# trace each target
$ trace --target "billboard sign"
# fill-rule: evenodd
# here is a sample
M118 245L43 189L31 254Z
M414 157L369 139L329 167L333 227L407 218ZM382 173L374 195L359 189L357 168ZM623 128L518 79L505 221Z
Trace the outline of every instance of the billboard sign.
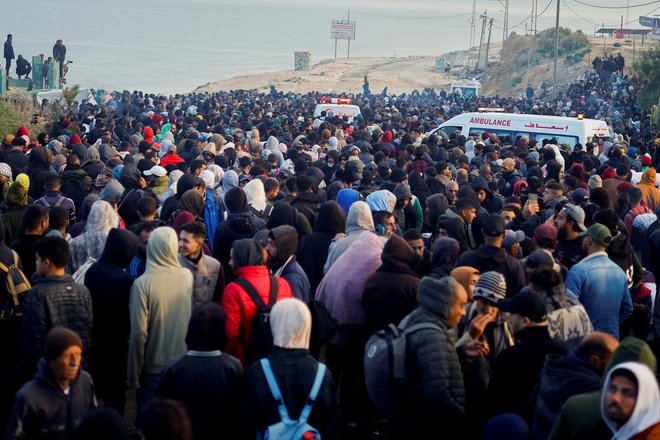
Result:
M355 21L332 20L331 25L331 39L355 40Z
M639 18L639 22L641 26L657 28L660 28L660 18L652 17L640 16Z

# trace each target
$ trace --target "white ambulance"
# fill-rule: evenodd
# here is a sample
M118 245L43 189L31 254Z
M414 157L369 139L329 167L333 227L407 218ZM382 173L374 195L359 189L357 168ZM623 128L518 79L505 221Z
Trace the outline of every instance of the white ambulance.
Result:
M442 130L448 137L456 131L460 131L463 136L481 137L483 133L496 134L504 144L515 144L517 136L527 136L531 139L537 139L539 146L543 139L556 139L559 146L566 145L572 150L576 143L584 145L588 142L596 143L611 139L611 135L607 125L604 121L578 118L492 112L484 113L465 113L452 118L426 134L430 135Z
M325 111L327 116L338 116L344 118L344 120L350 123L352 122L354 118L361 114L361 109L357 106L352 104L352 100L349 98L336 98L322 97L319 104L316 105L314 113L314 120L318 119L322 117L321 113Z

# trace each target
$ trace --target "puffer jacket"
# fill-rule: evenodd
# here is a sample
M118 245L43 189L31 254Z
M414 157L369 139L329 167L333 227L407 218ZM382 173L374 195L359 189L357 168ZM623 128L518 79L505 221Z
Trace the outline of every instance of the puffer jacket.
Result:
M522 179L520 173L516 170L511 171L513 172L507 173L503 173L498 183L499 192L504 198L512 196L515 183Z
M65 394L57 382L45 359L40 359L38 369L33 379L24 385L16 395L14 407L6 438L11 439L38 439L63 440L72 438L74 430L79 424L84 414L97 406L91 375L84 371L80 371L77 376L70 384L69 393Z
M210 301L214 301L219 303L225 286L225 281L224 272L219 262L215 259L209 256L203 254L196 263L189 259L180 255L178 257L179 262L183 268L189 269L193 275L193 283L192 306L193 308L199 304Z
M44 355L44 338L49 330L56 327L65 327L77 333L81 338L83 345L83 368L87 368L91 345L91 335L93 318L92 299L88 289L83 285L75 283L70 274L41 277L32 277L32 287L27 296L22 326L21 345L21 366L24 370L22 374L31 376L34 372L39 358Z
M409 315L406 326L422 323L433 323L440 329L426 329L417 331L408 337L406 361L408 384L403 403L393 417L395 431L407 433L408 438L436 437L439 427L449 438L465 429L463 422L465 399L465 388L458 357L455 348L455 337L446 322L453 299L453 295L432 294L426 289L420 289L418 298L420 306Z
M248 294L241 286L232 282L226 286L222 299L222 306L227 316L226 326L227 338L226 351L239 359L245 365L245 356L244 351L250 338L253 318L257 313L257 307ZM248 281L258 293L264 304L268 304L271 284L268 268L264 265L258 266L245 266L236 270L235 275ZM287 298L292 298L291 290L287 281L280 277L276 277L278 284L278 290L276 301Z

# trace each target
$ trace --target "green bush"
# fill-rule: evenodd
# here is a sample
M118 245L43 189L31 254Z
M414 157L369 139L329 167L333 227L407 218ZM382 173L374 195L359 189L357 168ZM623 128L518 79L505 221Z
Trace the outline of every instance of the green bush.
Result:
M15 134L20 126L26 126L29 130L31 139L36 137L41 128L38 124L33 123L33 113L37 112L30 100L12 100L4 99L0 101L0 137L3 137L7 134Z
M660 96L660 75L657 74L660 70L660 46L657 46L641 53L637 61L634 66L635 70L635 74L634 79L640 89L638 96L640 103L644 109L650 109L652 105L656 104Z
M511 86L516 86L521 83L522 83L522 77L523 76L519 75L514 77L511 79Z

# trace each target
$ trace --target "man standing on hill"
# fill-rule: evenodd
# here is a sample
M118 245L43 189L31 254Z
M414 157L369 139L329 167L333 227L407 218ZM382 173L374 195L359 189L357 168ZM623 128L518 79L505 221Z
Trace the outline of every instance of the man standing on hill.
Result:
M12 35L8 33L7 38L4 44L4 56L6 63L6 68L5 66L7 76L9 76L9 73L11 65L11 60L15 58L14 52L12 44Z
M60 63L59 67L60 71L60 78L62 78L64 64L66 53L66 48L61 39L58 39L55 44L53 48L53 60Z

